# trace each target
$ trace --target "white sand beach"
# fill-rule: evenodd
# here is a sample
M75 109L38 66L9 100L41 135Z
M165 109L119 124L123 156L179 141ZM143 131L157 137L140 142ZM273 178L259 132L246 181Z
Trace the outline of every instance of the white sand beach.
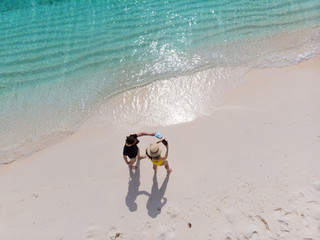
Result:
M34 240L129 239L213 239L217 240L254 239L320 240L320 56L292 66L251 70L244 78L244 82L233 90L210 116L202 117L191 122L167 127L128 126L122 129L110 128L83 128L62 142L38 152L29 157L0 167L0 240L30 239ZM170 148L168 160L173 172L167 176L164 167L158 169L157 176L153 174L152 163L147 159L142 159L136 171L129 170L122 159L122 150L127 134L160 131L168 140ZM139 146L142 151L157 138L147 136L140 138Z

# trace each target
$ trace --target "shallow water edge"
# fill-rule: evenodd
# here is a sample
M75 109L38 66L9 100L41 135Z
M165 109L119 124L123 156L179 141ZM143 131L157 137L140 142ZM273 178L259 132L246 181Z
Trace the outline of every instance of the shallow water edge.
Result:
M0 150L0 164L8 163L29 156L42 149L62 141L67 137L80 129L109 128L120 128L124 126L165 126L192 121L201 116L211 114L227 93L242 82L242 78L250 69L255 68L280 67L297 63L319 55L320 51L320 27L315 27L294 32L279 34L265 40L262 44L268 44L273 47L274 51L262 54L250 62L229 67L221 66L215 67L205 66L197 71L178 76L165 79L159 79L147 84L122 91L111 96L104 96L92 105L91 110L87 112L77 124L63 130L59 129L53 129L46 134L22 140L18 135L16 143ZM262 42L252 42L245 48L238 48L245 45L239 41L228 45L228 51L234 52L235 56L248 53L251 48L259 47ZM73 118L70 112L61 113L61 117ZM209 53L217 49L205 49Z

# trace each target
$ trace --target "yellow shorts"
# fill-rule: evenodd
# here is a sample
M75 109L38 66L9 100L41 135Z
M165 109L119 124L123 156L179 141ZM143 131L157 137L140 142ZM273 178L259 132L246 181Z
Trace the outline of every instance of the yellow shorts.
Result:
M161 166L164 160L159 160L157 161L151 160L155 165L160 166Z

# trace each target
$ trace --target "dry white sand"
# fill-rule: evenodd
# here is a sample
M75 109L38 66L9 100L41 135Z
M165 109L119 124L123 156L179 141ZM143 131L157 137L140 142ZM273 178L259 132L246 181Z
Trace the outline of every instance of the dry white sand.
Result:
M320 239L320 56L297 65L282 68L253 70L245 76L245 82L229 94L225 100L213 114L188 123L169 127L110 129L83 129L61 143L43 150L27 158L0 167L0 240L30 239L34 240L127 239L220 239L226 240L243 239ZM161 131L170 143L169 162L174 171L168 176L163 167L158 169L158 174L154 176L151 161L142 159L138 171L130 171L122 159L122 149L126 135L143 131ZM152 137L141 137L139 146L143 151L150 142L157 140Z

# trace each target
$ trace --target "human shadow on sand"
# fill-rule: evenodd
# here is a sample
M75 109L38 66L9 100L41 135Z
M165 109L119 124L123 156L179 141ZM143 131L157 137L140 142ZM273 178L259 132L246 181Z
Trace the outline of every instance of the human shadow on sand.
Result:
M137 160L137 165L136 163L137 168L135 171L131 170L133 169L129 167L129 171L130 177L128 185L128 192L126 198L125 197L126 204L130 211L133 212L137 210L137 205L136 200L138 195L144 194L144 191L139 191L140 181L140 160Z
M170 173L169 175L168 173L160 188L158 186L157 176L158 175L154 174L153 179L153 185L151 190L151 194L145 191L142 191L142 193L148 196L149 196L149 198L146 207L148 211L148 215L153 218L155 218L160 214L161 210L163 207L167 202L167 198L164 197L165 193L169 180Z

